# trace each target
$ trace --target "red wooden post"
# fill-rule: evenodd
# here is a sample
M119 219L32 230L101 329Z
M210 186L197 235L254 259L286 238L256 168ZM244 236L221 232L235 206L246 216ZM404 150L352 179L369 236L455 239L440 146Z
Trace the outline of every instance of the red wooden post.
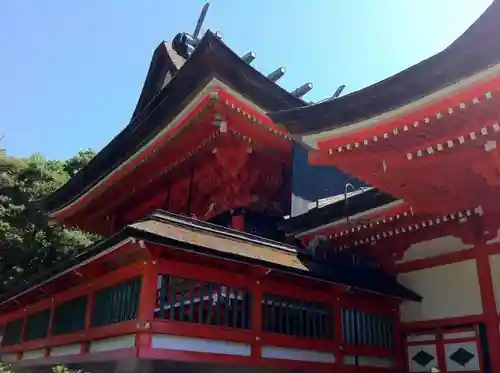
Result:
M336 351L335 355L337 359L336 364L337 366L342 367L344 366L344 357L343 342L342 319L342 300L341 296L338 292L338 289L332 289L332 291L335 291L334 297L332 301L333 314L334 318L333 322L334 332L334 339L338 346L338 351Z
M237 212L232 215L232 219L231 224L233 229L240 231L245 231L245 222L244 215L241 213L243 212Z
M145 263L142 276L142 284L140 294L137 318L137 324L138 332L136 335L136 347L141 348L151 348L152 337L150 331L152 323L154 319L154 310L156 306L157 299L156 295L157 291L158 274L158 262L155 260L151 260Z
M262 302L263 296L260 277L257 277L254 283L252 294L253 294L252 303L252 329L255 333L256 337L254 343L252 343L252 348L251 353L253 359L259 359L261 355L261 348L262 326Z
M21 345L24 341L24 336L26 327L27 317L27 308L24 308L24 312L23 323L21 330L20 339L20 343ZM21 359L22 357L23 352L22 351L18 353L18 359Z
M405 343L403 342L405 337L402 330L400 321L399 310L399 302L394 302L393 307L394 313L393 311L394 331L394 347L396 362L396 372L404 372L405 370L406 358Z
M87 303L85 315L84 331L84 335L87 335L92 326L92 316L94 305L94 298L95 292L92 283L88 283L89 291L87 297ZM81 353L88 353L89 349L90 341L86 339L81 345Z
M484 247L476 246L473 250L477 252L476 261L483 309L483 313L485 321L487 340L489 346L491 366L492 372L500 372L500 356L497 351L500 351L500 335L498 327L497 314L497 310L491 270L488 250Z
M55 304L55 300L53 296L51 299L51 302L52 300L50 315L48 328L47 333L47 338L50 338L52 334L53 322L54 318ZM45 357L48 357L50 354L50 347L47 347L45 350Z

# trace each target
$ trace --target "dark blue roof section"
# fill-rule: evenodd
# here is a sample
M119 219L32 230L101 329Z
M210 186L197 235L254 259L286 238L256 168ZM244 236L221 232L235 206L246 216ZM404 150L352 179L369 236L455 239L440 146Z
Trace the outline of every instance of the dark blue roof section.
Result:
M307 212L309 210L308 205L313 202L329 197L343 194L346 190L346 184L351 184L354 188L358 188L362 186L368 186L352 176L347 175L334 166L315 166L308 163L308 150L294 142L293 147L292 193L292 216L297 216ZM347 192L353 192L352 187Z

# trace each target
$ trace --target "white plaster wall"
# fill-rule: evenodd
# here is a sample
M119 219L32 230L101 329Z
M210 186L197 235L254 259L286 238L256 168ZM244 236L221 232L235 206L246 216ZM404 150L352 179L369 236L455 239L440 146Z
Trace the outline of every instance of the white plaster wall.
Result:
M413 322L483 314L478 275L475 259L401 274L397 275L400 283L415 291L423 297L423 302L404 302L400 308L401 322Z
M450 253L466 250L473 248L473 245L466 245L460 238L452 236L446 236L435 239L421 242L412 245L406 250L402 259L395 263L402 263L422 259L433 257Z
M135 347L135 338L136 338L135 334L131 334L127 335L124 335L116 337L108 338L95 341L92 341L89 346L89 352L92 353L122 349Z
M491 272L492 277L493 287L495 298L497 312L499 312L500 310L500 254L494 254L489 257Z
M498 230L497 231L497 236L496 234L495 238L491 239L492 240L487 241L487 244L493 244L500 243L500 229Z
M251 344L216 340L209 339L188 337L163 334L153 334L152 339L152 348L159 349L164 349L180 351L188 351L209 353L218 354L242 356L251 356Z

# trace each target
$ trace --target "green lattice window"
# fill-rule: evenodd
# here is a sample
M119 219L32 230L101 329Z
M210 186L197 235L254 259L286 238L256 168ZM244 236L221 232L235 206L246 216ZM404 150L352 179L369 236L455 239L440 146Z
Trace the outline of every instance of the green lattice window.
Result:
M21 339L21 334L24 321L22 317L6 324L2 341L2 346L9 346L14 345L20 343Z
M54 310L54 316L52 330L52 335L57 335L77 332L83 330L85 326L85 316L88 300L88 296L82 296L56 306Z
M135 319L137 315L141 285L141 278L138 277L103 289L95 293L94 303L92 313L92 326L103 326L130 320Z
M289 298L271 294L264 294L262 302L262 326L264 331L272 333L291 335L301 338L330 339L334 337L334 324L333 311L329 305L318 302L314 302L297 299Z
M345 343L368 346L391 349L394 344L394 322L390 317L373 314L354 309L346 308L342 308L342 329L343 340Z
M251 294L245 290L221 284L165 275L160 275L157 290L157 307L154 312L156 318L209 325L213 325L247 329L251 327Z
M26 324L23 341L28 341L45 338L48 336L49 323L50 323L51 309L46 309L27 316Z

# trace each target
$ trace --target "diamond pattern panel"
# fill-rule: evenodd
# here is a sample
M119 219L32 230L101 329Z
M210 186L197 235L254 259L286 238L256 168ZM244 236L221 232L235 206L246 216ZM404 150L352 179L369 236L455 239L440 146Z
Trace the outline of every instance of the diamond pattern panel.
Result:
M429 372L431 368L438 365L437 358L436 346L433 344L429 344L427 345L424 344L420 345L412 345L408 346L408 352L409 366L410 372Z
M446 367L448 372L463 372L480 371L480 364L478 354L477 341L467 341L469 342L447 343L445 345Z
M426 352L422 350L412 357L412 360L419 365L424 367L427 366L430 362L434 360L434 356L433 356Z

